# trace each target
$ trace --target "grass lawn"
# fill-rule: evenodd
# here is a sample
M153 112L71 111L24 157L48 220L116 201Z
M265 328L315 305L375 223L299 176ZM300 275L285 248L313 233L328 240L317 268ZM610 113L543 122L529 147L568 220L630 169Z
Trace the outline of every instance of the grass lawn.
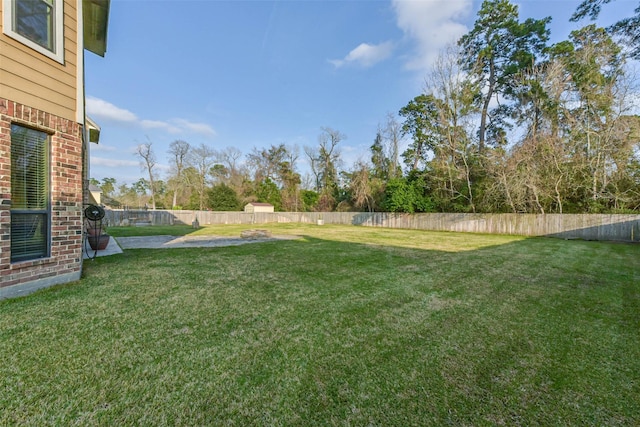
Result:
M113 236L120 237L142 236L161 235L181 236L192 233L195 231L191 226L185 225L175 225L171 226L138 226L140 227L132 226L125 227L115 226L111 226L107 228L107 233Z
M125 251L121 254L85 262L83 280L0 304L0 425L372 425L376 426L441 425L637 425L640 421L640 245L338 226L291 225L214 226L177 233L236 235L245 228L267 228L275 234L300 234L304 239L228 247ZM108 233L122 237L133 231L110 227ZM154 233L154 227L138 227L135 232Z

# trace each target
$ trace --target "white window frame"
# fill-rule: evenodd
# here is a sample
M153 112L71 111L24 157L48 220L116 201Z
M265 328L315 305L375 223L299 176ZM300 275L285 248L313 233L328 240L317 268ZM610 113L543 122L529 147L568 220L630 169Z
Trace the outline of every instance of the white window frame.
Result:
M23 36L14 30L14 9L16 0L3 0L3 33L12 38L46 56L64 65L64 15L63 6L64 0L53 0L54 29L53 42L53 50L50 50L34 42Z

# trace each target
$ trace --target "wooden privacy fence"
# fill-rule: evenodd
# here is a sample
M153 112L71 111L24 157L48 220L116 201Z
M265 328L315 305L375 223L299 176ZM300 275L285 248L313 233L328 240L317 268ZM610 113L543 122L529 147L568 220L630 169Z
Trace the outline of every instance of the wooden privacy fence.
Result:
M377 212L373 213L343 212L290 212L256 213L172 210L106 210L106 219L108 225L163 225L184 224L191 225L196 219L200 225L222 224L308 223L317 225L319 220L326 224L342 224L377 227L497 234L507 234L529 236L547 236L571 239L631 242L640 242L640 214L471 214L437 213L407 214Z

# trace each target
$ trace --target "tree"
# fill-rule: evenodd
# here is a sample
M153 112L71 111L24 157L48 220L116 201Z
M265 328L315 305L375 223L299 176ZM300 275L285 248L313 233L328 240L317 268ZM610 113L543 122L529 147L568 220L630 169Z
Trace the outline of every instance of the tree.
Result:
M200 182L200 175L197 169L189 164L190 160L189 159L183 173L183 178L185 185L180 195L181 199L181 207L185 209L196 210L201 210L200 204L201 200L200 194L197 190L198 183Z
M247 155L247 162L249 167L253 172L253 177L255 182L260 182L267 178L273 181L278 185L282 185L280 178L280 172L282 165L286 160L288 156L288 150L284 144L277 145L279 146L273 145L267 149L262 149L254 148L252 152Z
M418 174L413 173L406 177L391 179L388 183L385 192L385 197L383 207L387 212L402 212L406 213L425 212L432 212L434 208L433 204L427 193L426 185L423 178Z
M216 211L235 211L240 210L241 205L236 193L232 188L223 183L215 185L208 191L208 203L211 208Z
M337 189L338 183L338 165L340 157L340 152L336 145L347 137L339 131L328 127L323 127L321 133L318 138L319 144L318 153L319 175L321 188L321 192L331 193Z
M154 183L154 190L156 197L156 208L162 209L166 209L166 207L170 205L170 201L169 196L167 183L163 180L157 178Z
M426 163L428 151L432 150L439 136L436 101L435 97L430 94L422 94L417 96L401 109L399 113L405 120L402 126L402 131L403 135L411 135L412 141L402 155L406 164L414 171Z
M282 203L281 194L279 189L276 183L269 178L265 178L260 182L256 184L255 194L258 202L269 203L274 206L274 210L278 211L282 211Z
M301 196L303 211L313 211L315 208L319 200L319 195L316 191L310 190L301 190Z
M108 198L112 197L116 187L116 178L106 177L102 179L102 183L99 185L101 189L104 196Z
M516 7L505 0L487 0L483 4L474 28L459 41L460 52L449 49L440 56L427 76L424 93L411 100L401 111L404 135L412 137L408 149L402 154L410 170L404 181L388 179L383 207L394 211L415 212L435 206L441 211L522 212L611 212L640 206L640 117L633 116L634 80L626 71L624 52L606 30L590 25L573 32L567 40L546 48L548 19L519 21ZM383 143L378 135L371 148L371 166L367 172L360 165L343 176L347 184L341 187L355 207L367 181L371 187L375 177L385 175L387 156ZM610 1L592 1L584 3L602 5Z
M449 46L441 51L431 71L425 80L425 93L429 103L430 113L427 117L429 122L431 158L425 163L430 181L432 196L442 211L475 211L474 192L481 175L477 169L477 155L470 135L474 125L472 119L477 115L477 108L474 102L479 89L466 75L460 67L459 58L459 49L453 46Z
M238 170L239 166L239 161L242 156L242 152L235 147L228 147L216 153L218 154L218 161L225 165L230 171L234 171Z
M345 174L348 179L348 192L350 196L350 200L354 208L363 211L374 212L376 207L376 197L382 186L382 180L378 178L373 177L370 169L368 165L362 162L358 162L350 173Z
M370 148L371 154L371 162L373 166L372 173L375 177L385 180L389 178L391 166L391 160L387 156L384 149L382 133L378 131L374 140L374 142Z
M612 137L612 130L623 112L624 105L620 83L624 75L623 70L624 59L621 53L621 49L604 30L592 24L572 32L569 40L553 47L552 54L561 61L571 77L570 84L566 89L571 95L573 102L564 116L571 131L566 135L572 147L572 160L578 176L590 177L573 183L574 187L584 191L584 195L589 197L589 211L600 212L610 197L607 193L611 160L611 154L615 148L615 141Z
M197 195L199 209L203 211L205 204L205 198L208 185L208 177L213 166L214 166L216 153L212 148L201 143L199 146L191 148L187 157L187 162L191 170L189 174L185 174L185 178L189 184L193 187Z
M150 185L149 181L145 180L144 178L140 178L140 179L132 184L130 189L137 201L138 208L143 208L143 202L146 209L147 207L148 198L145 198L146 194L147 194L147 190L150 190Z
M153 142L149 141L143 144L139 144L136 149L136 154L141 160L141 167L147 170L149 179L149 189L151 193L152 209L156 209L155 194L155 182L154 169L156 165L156 160L155 155L152 149L152 143Z
M300 196L300 190L301 178L300 174L295 171L295 162L297 158L297 154L293 154L290 150L290 155L288 159L280 164L279 174L282 185L281 194L282 206L285 211L298 211L302 203Z
M329 211L334 209L336 202L336 193L338 190L338 166L340 159L340 152L337 146L339 142L347 137L338 131L328 127L323 127L318 138L318 147L304 147L304 151L308 159L311 170L313 175L315 191L319 194L319 199L316 205L316 209Z
M614 147L612 151L612 159L613 163L611 179L608 186L608 190L613 200L613 209L617 210L634 209L638 209L640 198L640 167L640 116L636 115L624 115L617 120L612 132L612 143Z
M464 96L465 87L456 87L455 90L460 92L455 94L447 92L448 88L439 87L430 89L439 89L446 96L445 100L436 97L433 93L421 94L400 110L400 115L406 117L402 132L412 136L413 141L402 155L411 168L410 173L417 173L421 168L427 170L439 184L434 190L439 192L442 207L447 210L462 210L456 199L462 197L468 204L471 211L475 211L472 187L470 141L461 121L461 116L470 112L468 105L464 108L456 104L456 100ZM433 153L431 160L428 153Z
M472 30L459 40L459 45L463 48L462 63L466 71L476 79L476 83L483 89L479 98L481 106L480 113L480 124L478 132L478 151L483 154L488 134L500 135L502 131L500 126L501 110L495 110L493 128L489 129L490 106L500 93L509 97L514 83L512 77L522 70L535 64L538 56L542 53L549 36L549 31L546 26L550 21L550 17L540 20L528 19L520 24L518 20L518 8L507 0L484 0ZM493 138L495 143L501 144L500 138Z
M612 25L608 29L611 33L620 35L624 37L631 48L630 56L634 59L640 60L640 5L635 10L635 15L630 17L625 18ZM610 2L613 0L584 0L578 7L572 16L571 21L576 22L588 16L592 20L597 19L601 11L601 6Z
M224 165L220 164L214 164L209 172L214 181L215 182L220 183L224 183L228 180L228 176L229 174L228 170Z
M264 183L267 179L274 182L281 192L280 202L282 209L288 211L297 210L301 203L299 195L299 186L301 182L301 177L295 170L295 163L299 155L298 148L294 146L291 148L283 144L277 146L273 145L270 148L261 150L254 148L253 152L247 156L247 161L251 170L253 170L254 180L257 183Z
M370 147L371 159L371 165L359 160L350 172L343 172L342 175L345 179L344 189L347 197L354 208L361 210L374 211L379 208L384 192L386 183L401 173L399 166L394 164L393 156L397 154L397 143L400 138L398 133L400 126L390 114L386 129L379 129L373 143ZM388 137L383 137L384 133Z
M402 136L402 131L401 124L397 121L395 116L391 113L388 113L385 125L381 131L379 131L383 139L383 155L386 150L386 155L389 164L388 177L391 178L396 178L402 176L402 170L399 161L399 147ZM385 151L384 147L384 142L386 142L387 147Z
M413 213L413 208L415 196L413 191L408 184L406 178L397 178L391 180L387 183L383 208L388 212L400 212Z
M173 190L172 208L176 209L177 203L178 193L184 186L183 172L186 165L186 161L191 147L188 142L181 140L174 140L169 147L169 153L171 157L171 166L173 170L173 177L170 178L169 182L170 186Z
M519 128L521 139L506 150L495 150L487 155L484 164L488 178L481 206L483 211L536 212L540 213L605 212L632 206L636 188L628 166L634 164L634 152L640 141L634 130L636 121L629 113L630 102L626 97L631 91L624 67L624 58L619 47L605 30L591 24L571 33L569 40L560 42L549 49L549 61L521 71L514 89L519 101L511 111Z
M246 166L240 163L240 159L243 157L243 153L235 147L229 147L216 152L216 162L224 168L224 174L218 176L221 181L232 188L238 194L242 194L246 191L245 186L248 180L248 172Z
M305 146L304 151L307 157L311 171L313 182L313 187L316 193L320 191L321 187L320 183L320 179L319 156L318 149L314 147Z

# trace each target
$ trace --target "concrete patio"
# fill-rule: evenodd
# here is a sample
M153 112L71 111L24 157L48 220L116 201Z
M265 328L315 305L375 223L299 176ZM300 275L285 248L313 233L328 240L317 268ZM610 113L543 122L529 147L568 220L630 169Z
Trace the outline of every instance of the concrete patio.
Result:
M98 257L112 255L122 253L124 249L156 249L179 248L208 247L214 247L233 246L254 243L283 240L293 240L301 238L300 236L284 235L273 236L266 238L251 238L220 236L179 236L159 235L157 236L143 236L111 238L107 247L103 250L93 251L85 242L84 259L89 259L94 258L94 255Z

